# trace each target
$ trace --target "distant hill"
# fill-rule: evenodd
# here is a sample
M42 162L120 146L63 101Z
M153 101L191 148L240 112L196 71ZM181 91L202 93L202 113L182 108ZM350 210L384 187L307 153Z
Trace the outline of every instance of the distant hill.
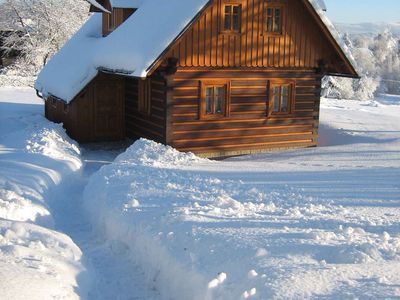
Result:
M341 32L350 34L351 35L375 35L382 32L386 29L390 29L393 35L400 37L400 21L395 23L360 23L356 24L340 23L335 23L336 26Z

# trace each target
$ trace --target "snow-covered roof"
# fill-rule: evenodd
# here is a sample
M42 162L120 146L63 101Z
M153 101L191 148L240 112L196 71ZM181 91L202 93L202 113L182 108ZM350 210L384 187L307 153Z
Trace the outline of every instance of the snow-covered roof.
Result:
M327 7L324 0L316 0L316 2L320 8L324 11L327 11Z
M100 69L135 77L146 77L150 68L165 50L205 6L210 0L144 0L112 0L116 2L134 2L139 9L115 30L105 37L101 35L102 22L100 14L92 16L76 35L54 56L40 73L34 87L46 97L52 95L69 102L96 76ZM342 41L341 37L320 6L319 0L308 0L320 17L348 58L350 62L354 62L350 51ZM98 4L95 0L89 0L93 5Z
M105 69L136 77L146 77L148 68L192 20L197 13L207 4L208 0L193 0L189 1L175 0L145 0L138 10L114 31L104 38L101 34L102 22L100 13L93 15L71 40L54 56L40 73L34 87L46 97L52 95L69 102L97 75L99 69Z

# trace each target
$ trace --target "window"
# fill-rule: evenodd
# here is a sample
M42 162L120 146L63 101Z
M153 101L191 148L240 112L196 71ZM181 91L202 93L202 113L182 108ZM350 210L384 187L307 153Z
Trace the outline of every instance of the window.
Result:
M241 19L241 5L237 4L225 4L223 8L224 15L223 20L222 29L223 27L223 32L234 32L239 33L240 31Z
M149 115L151 114L151 79L149 79L143 80L139 79L138 88L138 111L144 114Z
M274 4L267 3L266 5L265 14L265 31L272 34L282 34L283 20L283 6Z
M201 94L200 113L200 118L219 118L228 116L229 108L229 83L225 81L215 81L211 82L202 82Z
M270 92L269 115L290 114L292 110L293 95L294 87L294 83L290 82L274 82L270 84Z

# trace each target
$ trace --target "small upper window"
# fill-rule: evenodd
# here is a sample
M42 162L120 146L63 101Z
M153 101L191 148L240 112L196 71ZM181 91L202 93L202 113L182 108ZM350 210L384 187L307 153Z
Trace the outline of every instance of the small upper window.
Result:
M268 33L277 34L282 34L283 14L283 7L274 5L267 4L267 6L265 12L265 29Z
M224 6L224 15L223 28L225 32L240 32L241 9L241 5L233 4L228 4Z
M292 110L292 104L294 84L292 83L272 83L270 86L270 103L269 108L270 114L290 114Z

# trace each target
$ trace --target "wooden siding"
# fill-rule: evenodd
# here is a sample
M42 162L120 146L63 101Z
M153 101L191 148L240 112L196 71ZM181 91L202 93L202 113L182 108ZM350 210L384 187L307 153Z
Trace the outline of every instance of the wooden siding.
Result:
M142 137L154 140L158 142L165 143L165 135L166 129L165 120L166 110L165 112L166 90L166 84L164 78L151 77L151 94L150 113L149 115L138 110L138 86L141 79L133 78L125 78L125 124L127 136L131 138L138 138Z
M168 140L172 146L182 151L189 151L210 156L216 156L227 155L244 151L279 148L315 146L317 141L321 80L321 76L311 72L291 72L229 71L211 71L205 72L181 70L170 79L168 85L168 107L171 107L168 117L168 123L170 127ZM229 117L212 120L199 120L199 89L201 80L216 80L222 78L230 80L230 112ZM293 113L285 116L268 116L268 86L270 81L283 79L295 82L295 95Z
M322 59L332 68L339 72L343 62L338 56L331 44L303 3L298 0L238 0L226 1L230 3L238 3L242 5L241 29L240 33L227 34L222 32L220 27L224 0L215 0L171 49L166 56L178 58L178 67L212 67L216 68L227 67L275 68L286 68L309 69L318 67L318 61ZM284 3L283 35L273 35L266 32L264 26L264 7L270 3Z
M51 97L45 101L45 114L48 119L55 122L62 123L68 134L73 138L79 142L93 142L119 140L124 138L125 134L124 130L123 117L124 106L123 97L123 81L120 77L112 75L100 74L81 91L69 104Z
M103 36L106 36L113 31L119 26L127 19L136 11L136 9L124 8L113 8L111 14L102 12L102 30ZM112 24L112 28L109 27L110 23Z

